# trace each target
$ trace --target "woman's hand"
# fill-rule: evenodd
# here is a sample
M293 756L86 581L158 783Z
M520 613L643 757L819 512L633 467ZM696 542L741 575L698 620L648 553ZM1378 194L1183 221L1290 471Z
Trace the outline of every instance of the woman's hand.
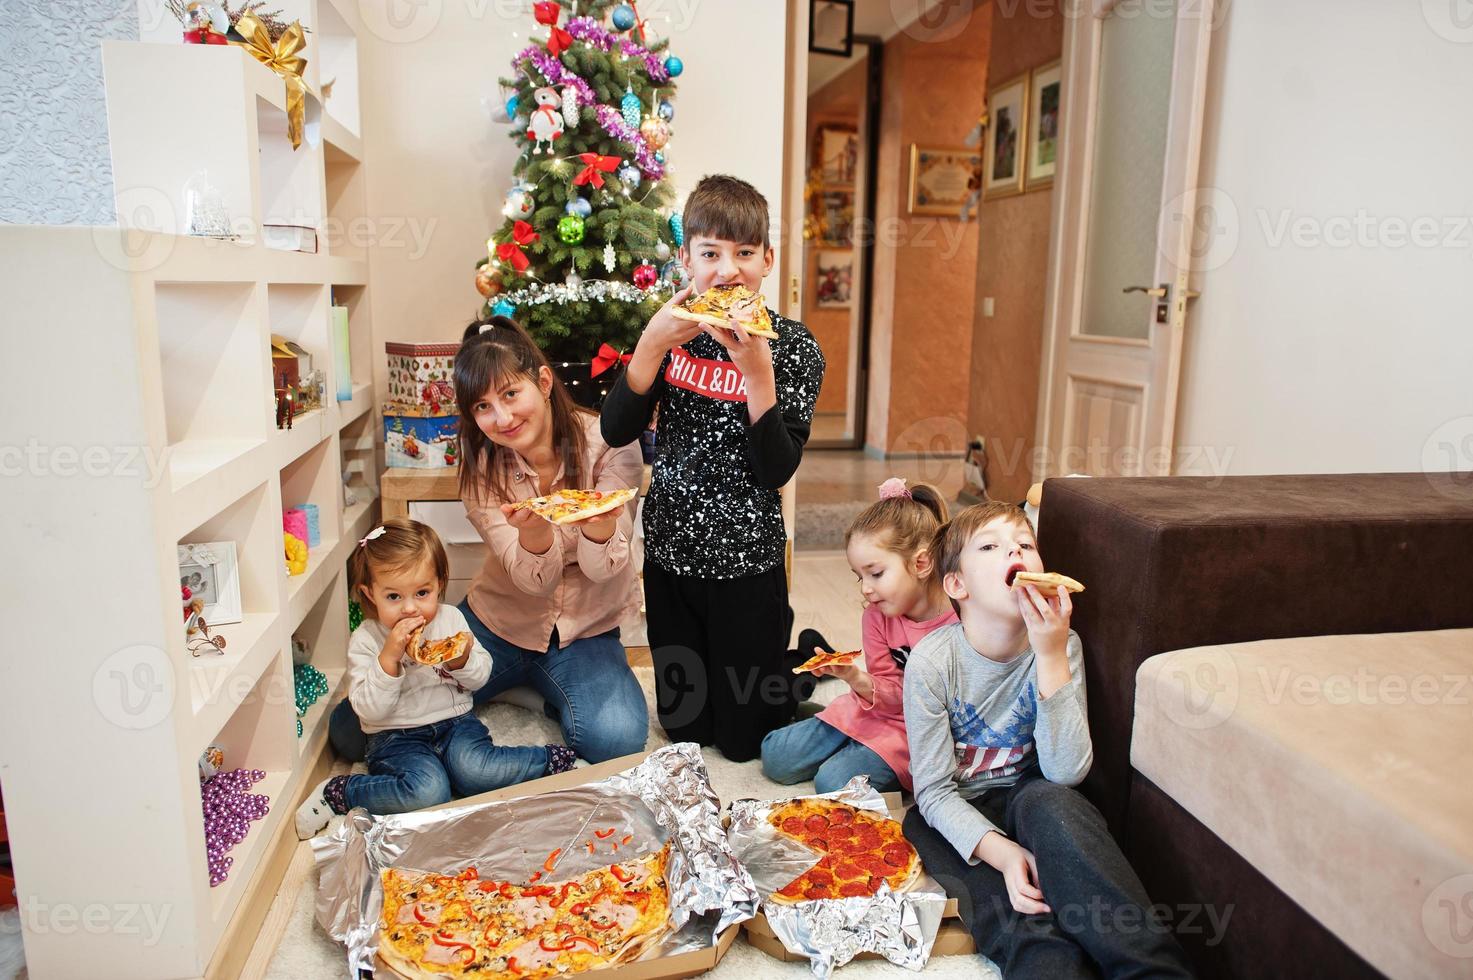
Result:
M602 544L611 539L617 529L618 518L623 507L577 522L573 524L584 537L596 544Z
M552 546L555 532L553 525L539 516L529 508L518 508L510 504L501 504L500 508L508 524L517 529L519 536L519 543L523 550L536 555L545 554Z
M1011 904L1016 911L1026 915L1047 914L1051 911L1038 884L1038 874L1035 857L1030 851L996 831L988 831L976 847L976 856L1000 872L1004 878Z

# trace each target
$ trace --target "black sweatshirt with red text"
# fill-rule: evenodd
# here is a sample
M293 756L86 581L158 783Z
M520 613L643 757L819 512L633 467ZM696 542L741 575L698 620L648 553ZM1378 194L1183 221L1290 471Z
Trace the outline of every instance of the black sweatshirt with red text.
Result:
M650 490L643 510L646 558L672 574L721 579L749 576L770 570L784 561L786 540L779 491L798 470L826 365L818 344L803 324L768 311L779 339L770 341L778 404L749 425L745 381L724 348L705 333L666 353L652 388L644 395L635 394L622 376L609 393L602 408L601 429L606 444L616 447L633 442L648 424L657 404L656 453Z

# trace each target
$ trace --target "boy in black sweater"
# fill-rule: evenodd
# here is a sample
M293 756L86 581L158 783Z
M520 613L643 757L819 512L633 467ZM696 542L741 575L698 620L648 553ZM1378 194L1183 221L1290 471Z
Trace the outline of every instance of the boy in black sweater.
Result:
M798 469L826 365L818 345L804 325L768 311L779 339L770 342L741 330L690 322L671 315L674 306L714 285L740 283L756 294L773 267L767 201L753 186L732 176L706 176L689 196L683 213L686 241L678 253L693 281L649 320L624 375L603 403L602 435L611 447L636 440L659 405L653 477L643 516L646 541L644 579L649 640L655 667L660 722L671 739L715 746L733 762L758 757L763 735L790 719L792 683L781 662L787 645L786 541L779 492Z

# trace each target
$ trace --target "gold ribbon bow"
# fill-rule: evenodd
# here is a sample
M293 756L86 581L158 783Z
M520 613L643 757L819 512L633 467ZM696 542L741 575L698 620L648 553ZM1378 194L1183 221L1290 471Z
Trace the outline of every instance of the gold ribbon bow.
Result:
M294 21L275 43L271 41L268 28L254 13L246 12L236 22L234 28L245 40L241 42L231 42L243 47L258 61L279 75L285 82L288 123L288 135L294 150L298 148L303 137L307 87L301 76L308 61L301 54L306 45L304 33L299 21Z

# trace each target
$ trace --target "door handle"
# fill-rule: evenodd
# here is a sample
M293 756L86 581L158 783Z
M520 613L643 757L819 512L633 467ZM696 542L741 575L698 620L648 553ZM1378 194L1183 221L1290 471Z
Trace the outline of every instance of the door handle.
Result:
M1141 292L1151 297L1160 298L1165 298L1168 294L1168 287L1165 283L1161 285L1153 288L1144 286L1130 286L1123 289L1123 293Z

